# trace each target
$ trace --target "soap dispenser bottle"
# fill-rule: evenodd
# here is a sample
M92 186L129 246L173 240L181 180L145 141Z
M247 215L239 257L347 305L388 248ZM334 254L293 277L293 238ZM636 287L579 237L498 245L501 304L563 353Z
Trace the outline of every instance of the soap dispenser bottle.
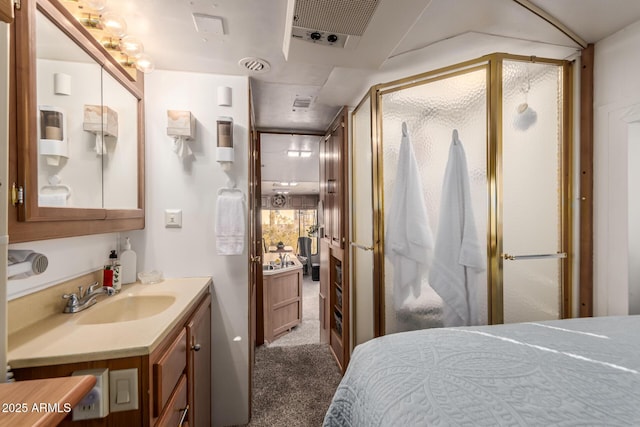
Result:
M121 279L122 284L127 284L132 283L136 281L137 267L137 255L131 248L129 237L127 237L124 245L124 249L120 256L121 275Z
M120 291L122 282L121 281L121 274L120 263L119 263L116 250L111 250L109 257L109 265L106 266L105 269L113 271L112 275L113 279L112 284L113 287L116 292Z

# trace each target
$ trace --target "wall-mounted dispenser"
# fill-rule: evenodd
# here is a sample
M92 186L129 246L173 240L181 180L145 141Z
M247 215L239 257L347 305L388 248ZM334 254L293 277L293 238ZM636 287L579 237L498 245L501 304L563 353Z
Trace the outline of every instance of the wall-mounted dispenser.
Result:
M231 106L232 104L232 89L229 87L224 86L220 86L217 90L217 102L219 106Z
M217 148L216 153L217 161L220 162L223 170L227 171L231 168L231 164L234 160L233 137L233 119L229 117L219 117L217 121Z
M38 123L39 127L39 154L46 156L47 165L58 166L60 162L60 157L68 158L68 143L66 135L66 119L64 111L59 108L51 106L39 106L39 119Z
M167 135L174 137L174 143L173 150L182 160L192 154L192 152L187 141L195 138L196 126L195 116L189 111L167 110L167 117L168 122L167 131Z
M95 150L97 155L102 155L106 153L106 150L104 144L104 137L113 137L117 139L118 135L118 113L107 106L91 105L84 105L84 113L83 130L94 133L96 137L95 142Z
M48 268L48 260L45 255L29 250L10 250L8 252L8 262L7 275L8 279L22 279L34 275L43 273Z

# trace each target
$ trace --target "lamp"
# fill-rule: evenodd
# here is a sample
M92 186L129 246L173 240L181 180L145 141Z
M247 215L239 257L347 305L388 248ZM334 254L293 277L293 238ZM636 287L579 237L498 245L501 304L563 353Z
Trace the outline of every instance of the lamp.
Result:
M120 38L126 36L127 27L126 20L118 14L114 12L106 12L101 15L101 23L104 31L113 36Z
M105 8L106 4L106 0L84 0L83 3L89 8L97 11L101 11Z
M131 57L135 57L142 54L144 52L144 48L142 42L137 38L129 35L124 37L120 40L119 47L121 51L125 53Z
M136 68L142 72L146 74L151 72L156 68L149 54L142 53L136 56Z

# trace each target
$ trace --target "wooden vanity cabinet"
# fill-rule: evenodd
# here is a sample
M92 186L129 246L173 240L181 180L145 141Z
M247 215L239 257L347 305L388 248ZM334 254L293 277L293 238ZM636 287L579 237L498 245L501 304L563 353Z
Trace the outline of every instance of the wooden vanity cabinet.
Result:
M264 331L264 340L270 343L285 334L293 328L301 323L302 319L302 268L281 272L275 274L263 276Z
M138 409L119 412L111 412L104 418L73 422L70 413L60 425L65 426L117 427L128 426L177 426L184 415L184 426L210 426L211 416L211 294L207 293L199 299L192 310L179 320L173 328L151 354L124 358L72 363L59 365L14 369L14 375L17 381L71 376L74 371L88 369L107 368L111 371L134 368L138 369Z

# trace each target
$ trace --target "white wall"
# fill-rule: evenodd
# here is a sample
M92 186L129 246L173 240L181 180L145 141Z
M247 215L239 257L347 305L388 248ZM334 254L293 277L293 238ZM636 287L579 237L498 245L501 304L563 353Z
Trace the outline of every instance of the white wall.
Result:
M132 246L138 255L138 267L140 271L161 270L166 277L199 276L212 276L214 284L213 297L213 413L214 425L245 424L248 420L248 243L242 256L217 256L214 226L217 190L227 185L228 177L215 160L216 134L216 120L218 116L231 116L234 120L235 161L230 173L238 188L247 194L248 186L248 78L157 70L145 77L146 140L146 230L130 233ZM181 161L172 150L173 139L166 135L167 110L190 110L197 120L196 140L189 142L195 157ZM182 209L183 228L164 228L164 209ZM232 107L217 107L216 96L218 86L232 87L233 99ZM238 336L242 341L232 341Z
M628 121L635 115L640 104L640 79L637 71L640 67L640 22L637 22L595 44L594 81L594 274L594 315L628 314L628 304L628 184L627 162L628 152Z
M20 243L9 245L9 249L28 249L44 254L47 258L49 263L47 269L44 273L24 279L13 279L8 281L8 296L10 300L25 295L29 294L100 269L107 263L110 250L119 249L117 233L104 234Z

